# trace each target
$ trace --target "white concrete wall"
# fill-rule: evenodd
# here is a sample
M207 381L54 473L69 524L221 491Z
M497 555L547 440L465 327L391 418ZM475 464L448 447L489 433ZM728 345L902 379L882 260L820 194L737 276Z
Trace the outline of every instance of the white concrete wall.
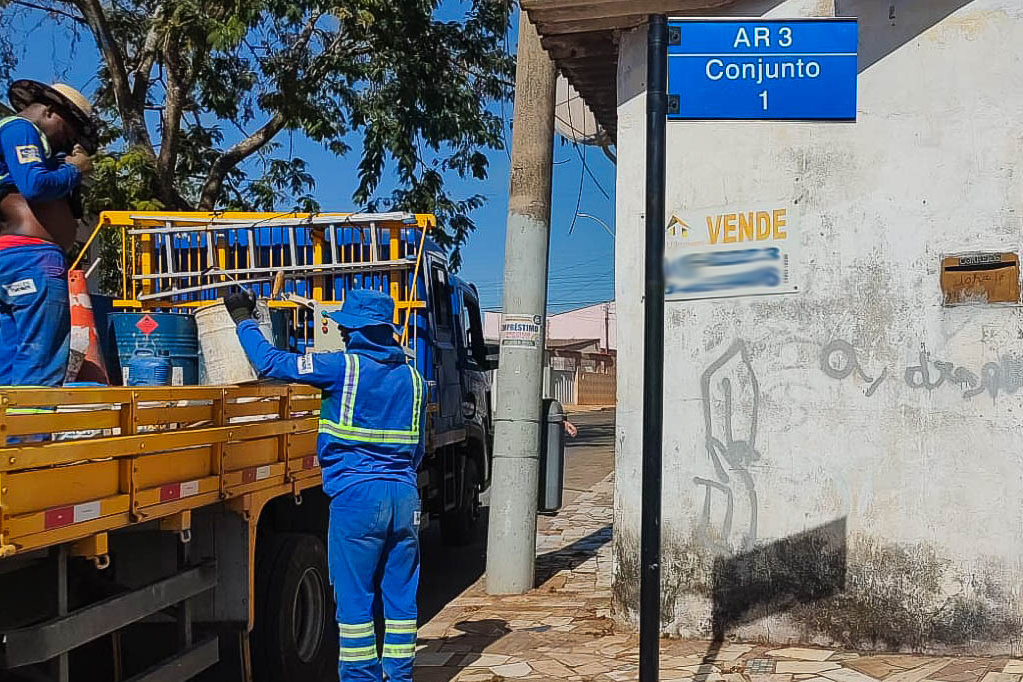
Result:
M666 304L664 459L664 621L668 632L704 636L714 629L777 641L809 641L884 648L1018 652L1023 626L1023 390L1023 315L1019 306L942 306L937 271L941 254L982 249L1020 252L1023 220L1023 3L1018 0L787 1L734 7L735 15L810 16L860 16L861 66L857 123L669 123L667 212L745 202L794 205L801 228L802 261L794 264L801 294ZM618 386L615 607L619 619L634 620L638 594L637 555L639 545L644 191L645 137L645 31L623 35L620 64L616 292L620 328ZM932 385L946 362L969 371L988 389L978 395L950 380L920 389L918 368L925 353ZM863 370L839 378L852 356Z

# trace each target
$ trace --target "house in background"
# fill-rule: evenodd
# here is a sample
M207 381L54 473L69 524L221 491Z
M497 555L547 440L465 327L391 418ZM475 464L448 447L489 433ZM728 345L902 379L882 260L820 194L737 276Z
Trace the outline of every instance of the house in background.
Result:
M614 405L616 380L616 318L614 302L606 302L548 316L546 327L547 333L544 366L544 397L552 397L565 405ZM489 311L484 313L484 335L488 343L499 343L501 312Z

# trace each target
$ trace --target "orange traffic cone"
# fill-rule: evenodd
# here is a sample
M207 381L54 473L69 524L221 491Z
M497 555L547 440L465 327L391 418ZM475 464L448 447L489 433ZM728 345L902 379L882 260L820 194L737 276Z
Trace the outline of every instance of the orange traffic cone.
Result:
M104 362L85 275L82 270L72 270L68 274L71 324L71 335L67 381L91 382L109 384L109 377Z

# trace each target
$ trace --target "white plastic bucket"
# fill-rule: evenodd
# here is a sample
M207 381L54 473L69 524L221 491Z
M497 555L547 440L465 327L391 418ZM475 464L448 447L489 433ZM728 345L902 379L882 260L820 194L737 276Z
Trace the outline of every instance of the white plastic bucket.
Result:
M236 326L227 310L220 302L200 309L195 314L204 382L208 385L239 384L255 381L259 376L248 360L237 337ZM257 306L260 330L268 340L272 338L272 329L269 313L269 308L265 301L258 301Z

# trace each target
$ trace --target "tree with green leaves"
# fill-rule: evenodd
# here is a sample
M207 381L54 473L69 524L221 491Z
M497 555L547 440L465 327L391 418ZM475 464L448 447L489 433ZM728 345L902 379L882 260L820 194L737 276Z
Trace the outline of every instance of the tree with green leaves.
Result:
M290 153L287 134L300 134L342 157L361 145L361 158L351 197L364 210L410 210L436 213L441 227L437 236L458 264L458 248L475 227L469 214L484 202L480 194L456 198L444 181L453 177L485 179L489 168L484 151L503 146L503 121L493 105L512 97L514 63L505 46L513 0L468 0L439 7L441 0L0 0L0 83L16 77L21 42L34 37L19 27L49 25L72 46L91 39L100 56L95 104L103 120L103 151L97 160L86 204L91 211L110 209L189 209L319 210L311 194L316 182L304 160ZM393 168L397 186L381 194L386 168ZM439 18L454 7L461 15L451 21Z

